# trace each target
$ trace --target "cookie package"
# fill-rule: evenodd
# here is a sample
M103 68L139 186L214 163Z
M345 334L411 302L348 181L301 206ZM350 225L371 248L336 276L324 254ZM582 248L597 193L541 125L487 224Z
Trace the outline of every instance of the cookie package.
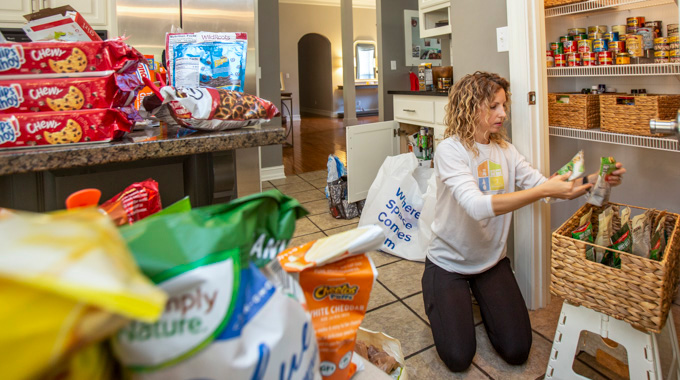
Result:
M16 148L88 142L101 142L110 141L121 136L125 132L129 132L132 124L123 112L112 109L94 109L65 112L39 112L8 114L0 114L0 148Z
M129 105L134 99L136 92L145 86L135 72L123 74L112 74L101 77L38 79L25 79L3 80L0 76L0 113L68 111L87 109L122 107Z
M97 72L112 71L120 73L127 72L134 72L140 62L145 62L143 55L135 49L125 43L122 38L103 41L87 41L69 42L57 41L14 43L0 43L0 75L6 76L23 75L32 75L38 78L60 77L91 76Z

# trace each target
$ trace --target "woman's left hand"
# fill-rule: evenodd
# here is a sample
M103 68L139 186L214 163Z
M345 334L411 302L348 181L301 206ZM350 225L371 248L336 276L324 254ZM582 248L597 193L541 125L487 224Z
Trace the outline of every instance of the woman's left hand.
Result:
M612 186L617 186L621 184L622 182L622 175L626 173L626 169L623 166L621 162L618 162L614 165L616 165L616 170L606 177L607 182Z

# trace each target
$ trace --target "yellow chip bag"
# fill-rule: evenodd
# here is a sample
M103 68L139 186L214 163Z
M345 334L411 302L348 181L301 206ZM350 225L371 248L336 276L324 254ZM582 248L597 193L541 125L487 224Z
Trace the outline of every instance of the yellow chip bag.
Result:
M0 355L3 361L2 372L5 379L47 377L73 353L112 334L130 319L135 319L152 322L160 317L166 301L166 295L141 274L118 231L108 217L92 208L40 214L18 212L8 217L0 218L0 239L3 243L0 254L0 325L7 327L0 330Z

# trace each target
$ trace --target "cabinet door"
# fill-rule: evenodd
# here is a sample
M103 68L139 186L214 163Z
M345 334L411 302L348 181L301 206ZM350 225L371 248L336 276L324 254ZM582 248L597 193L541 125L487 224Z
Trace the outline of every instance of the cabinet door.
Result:
M398 123L394 121L375 123L351 126L346 128L346 134L348 185L348 202L355 202L366 198L369 189L386 157L395 155L399 153Z
M20 28L26 21L23 17L23 15L32 13L32 0L2 0L0 3L0 23L18 23L16 26L8 25L10 27L16 27Z
M419 9L421 9L440 4L450 4L450 0L419 0Z
M78 11L89 24L97 29L96 26L107 26L107 20L108 0L39 0L45 2L49 2L49 6L53 8L67 5L71 5L74 9Z

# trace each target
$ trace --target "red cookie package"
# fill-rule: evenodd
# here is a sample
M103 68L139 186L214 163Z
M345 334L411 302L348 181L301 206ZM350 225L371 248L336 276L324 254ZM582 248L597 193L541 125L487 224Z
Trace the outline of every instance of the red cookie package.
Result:
M122 136L123 132L129 132L132 124L123 112L113 109L94 109L65 112L41 112L6 114L0 113L0 148L10 148L65 144L84 142L100 142L109 141Z
M137 91L145 86L135 72L123 74L112 74L101 77L75 78L29 79L0 80L0 113L68 111L87 109L122 107L129 105L134 99Z
M134 72L139 62L145 62L143 55L139 52L125 43L122 38L103 41L84 41L72 42L54 41L19 43L0 43L0 75L40 75L40 77L67 77L93 75L93 72L110 71L121 72Z
M161 210L162 206L157 182L150 178L142 182L134 183L100 206L98 207L107 213L117 226L132 224L140 220Z

